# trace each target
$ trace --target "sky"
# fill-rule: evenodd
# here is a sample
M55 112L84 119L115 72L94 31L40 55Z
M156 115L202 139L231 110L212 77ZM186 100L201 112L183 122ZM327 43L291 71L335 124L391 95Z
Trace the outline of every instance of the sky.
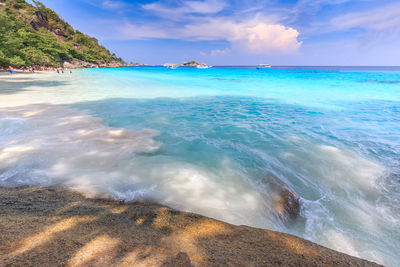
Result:
M137 62L151 64L178 63L185 61L194 60L214 65L254 65L263 63L272 65L381 66L400 66L400 0L209 0L44 0L40 1L54 10L75 28L96 38L109 49L128 62Z

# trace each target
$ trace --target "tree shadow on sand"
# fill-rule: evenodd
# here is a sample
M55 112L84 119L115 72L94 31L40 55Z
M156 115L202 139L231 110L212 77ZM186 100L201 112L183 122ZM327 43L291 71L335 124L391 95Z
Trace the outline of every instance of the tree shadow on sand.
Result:
M16 77L6 76L5 78L3 75L0 79L0 95L9 95L16 94L21 92L28 91L30 87L41 87L48 88L55 87L64 86L68 84L68 82L62 81L40 80L33 77Z
M0 188L0 265L58 266L62 265L73 266L278 266L373 266L372 263L342 254L290 235L243 226L235 226L194 214L181 212L152 203L123 203L115 201L88 199L77 193L54 188L40 188L19 187L15 188Z

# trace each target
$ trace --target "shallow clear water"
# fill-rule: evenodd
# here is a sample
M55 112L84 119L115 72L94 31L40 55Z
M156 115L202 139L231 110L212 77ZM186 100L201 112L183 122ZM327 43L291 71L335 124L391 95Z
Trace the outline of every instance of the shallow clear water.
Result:
M99 195L128 200L154 200L172 207L199 213L236 224L243 224L291 233L337 250L392 266L400 265L400 165L400 70L313 68L256 70L249 68L219 68L205 69L183 68L174 70L150 68L98 69L79 71L62 75L53 74L0 76L0 185L13 186L22 184L49 185L59 184L81 190L89 195ZM301 198L300 216L294 221L285 221L274 211L273 194L268 184L273 179L281 180Z

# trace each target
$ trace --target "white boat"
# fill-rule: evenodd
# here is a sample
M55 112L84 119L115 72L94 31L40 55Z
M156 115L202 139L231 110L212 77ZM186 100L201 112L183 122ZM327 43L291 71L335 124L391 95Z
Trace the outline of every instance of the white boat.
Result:
M179 65L178 64L170 63L166 63L168 64L164 64L164 68L165 67L169 69L175 69L179 67Z
M211 68L212 66L205 64L200 64L196 66L196 68L203 69Z
M271 68L272 67L268 64L259 64L257 67L257 69Z

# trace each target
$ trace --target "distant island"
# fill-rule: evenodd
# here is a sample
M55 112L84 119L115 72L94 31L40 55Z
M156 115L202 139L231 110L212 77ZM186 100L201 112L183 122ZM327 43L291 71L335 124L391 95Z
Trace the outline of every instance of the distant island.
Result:
M180 65L182 66L187 67L195 67L202 64L203 63L199 63L195 61L191 61L187 62L184 62Z
M199 63L195 61L191 60L193 61L184 62L180 64L170 63L166 63L162 66L169 68L170 69L175 69L179 67L189 67L204 68L208 68L213 67L209 65L204 63Z
M132 62L128 64L125 65L128 67L141 67L150 66L150 65L137 62Z
M98 43L97 39L89 36L75 29L61 18L57 13L50 9L40 2L33 0L35 6L28 3L24 0L0 0L0 66L6 67L11 66L28 66L32 65L51 66L60 66L69 68L92 67L121 67L126 64L122 59Z

